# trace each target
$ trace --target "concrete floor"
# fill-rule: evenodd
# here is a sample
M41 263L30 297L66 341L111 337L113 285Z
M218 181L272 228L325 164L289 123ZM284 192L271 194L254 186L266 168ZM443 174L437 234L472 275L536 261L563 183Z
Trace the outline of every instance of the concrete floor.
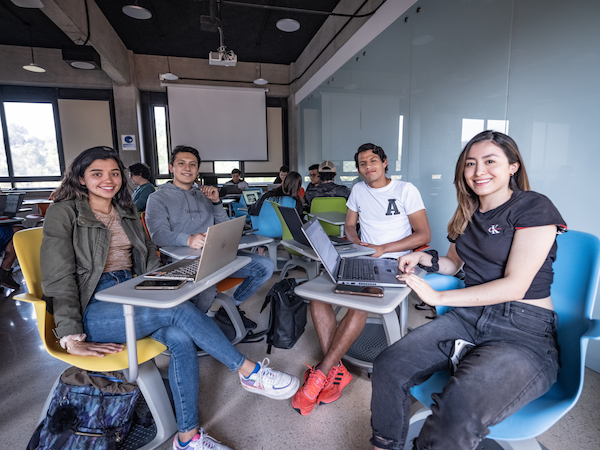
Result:
M240 387L238 377L212 358L201 358L200 416L201 425L213 436L236 450L281 449L368 449L371 432L369 407L371 394L371 385L365 370L349 367L355 378L339 400L329 405L318 406L309 416L303 417L292 408L289 400L276 401L246 392ZM32 305L13 301L5 288L0 295L0 369L0 449L25 448L37 422L42 406L55 378L68 366L50 356L42 349ZM595 450L600 448L600 374L587 369L582 397L576 407L553 427L538 439L549 450ZM304 334L291 350L274 349L269 357L272 366L301 377L307 367L302 362L312 365L321 358L317 337L309 317L309 323ZM279 277L275 274L272 280L243 305L248 316L259 323L259 329L266 328L268 313L259 311L268 289ZM252 360L262 360L266 355L266 343L238 344L239 350ZM414 309L411 304L409 308L409 326L414 327L425 322L425 313ZM156 362L160 365L166 365L166 358L161 356ZM159 448L171 449L170 441ZM14 278L22 281L18 271Z

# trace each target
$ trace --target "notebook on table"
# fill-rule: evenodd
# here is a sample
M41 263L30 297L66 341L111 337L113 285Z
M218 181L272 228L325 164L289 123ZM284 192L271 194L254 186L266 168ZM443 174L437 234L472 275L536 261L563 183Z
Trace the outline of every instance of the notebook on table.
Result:
M238 247L245 221L245 217L240 217L235 219L220 223L209 227L207 231L205 243L200 256L192 259L184 259L169 265L163 267L153 272L144 275L145 278L154 279L179 280L185 280L197 282L205 278L235 260L237 255Z
M311 220L302 226L302 230L310 244L319 257L324 267L334 283L352 285L390 287L405 287L406 283L396 279L396 275L399 273L397 260L381 259L369 257L341 258L316 217Z
M279 209L295 241L310 248L310 244L302 231L303 223L295 208L289 207L279 206ZM339 237L326 235L334 246L351 245L351 241Z
M258 189L248 189L241 192L244 198L245 202L248 207L252 206L253 204L257 202L261 195L261 191Z

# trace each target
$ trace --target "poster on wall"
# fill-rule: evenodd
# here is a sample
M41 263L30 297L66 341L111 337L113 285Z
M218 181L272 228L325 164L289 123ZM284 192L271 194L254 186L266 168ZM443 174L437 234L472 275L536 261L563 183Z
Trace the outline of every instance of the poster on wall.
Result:
M121 135L121 139L122 149L123 151L132 150L137 150L136 145L136 140L135 135Z

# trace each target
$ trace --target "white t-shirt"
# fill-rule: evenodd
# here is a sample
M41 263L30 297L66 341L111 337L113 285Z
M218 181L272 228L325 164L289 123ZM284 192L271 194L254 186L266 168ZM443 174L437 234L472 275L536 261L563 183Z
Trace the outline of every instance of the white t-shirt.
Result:
M408 216L420 210L425 209L420 193L414 185L408 182L391 179L387 186L375 189L370 187L364 182L357 183L353 188L347 202L347 208L358 213L362 242L379 245L397 241L409 236L412 232ZM385 253L382 257L391 258L396 258L410 252L409 251Z

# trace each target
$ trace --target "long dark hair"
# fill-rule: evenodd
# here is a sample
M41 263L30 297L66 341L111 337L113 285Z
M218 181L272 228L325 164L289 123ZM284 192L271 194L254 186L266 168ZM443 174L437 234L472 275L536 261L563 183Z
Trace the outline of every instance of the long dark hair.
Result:
M508 160L509 164L519 163L519 167L510 180L509 188L513 190L529 191L530 187L527 174L522 157L517 145L513 139L507 135L496 131L487 130L480 133L473 137L467 144L460 155L456 165L454 182L457 193L458 206L453 216L448 225L448 234L450 238L455 239L463 233L468 224L471 220L472 216L479 206L479 198L468 185L464 176L464 172L468 155L471 148L474 144L481 142L490 141L498 147L502 149Z
M281 185L275 189L267 193L266 198L288 196L292 197L298 201L300 201L298 194L298 190L300 189L302 182L302 177L297 171L293 171L288 173L286 177L283 181Z
M111 159L115 161L119 168L122 182L121 187L112 200L113 204L116 204L125 209L130 209L134 206L132 200L127 188L127 182L124 165L116 151L109 147L93 147L82 152L75 158L66 171L63 180L57 189L53 198L54 202L66 201L75 199L84 200L89 199L87 187L80 183L80 178L84 178L84 174L87 168L96 160L106 160Z

